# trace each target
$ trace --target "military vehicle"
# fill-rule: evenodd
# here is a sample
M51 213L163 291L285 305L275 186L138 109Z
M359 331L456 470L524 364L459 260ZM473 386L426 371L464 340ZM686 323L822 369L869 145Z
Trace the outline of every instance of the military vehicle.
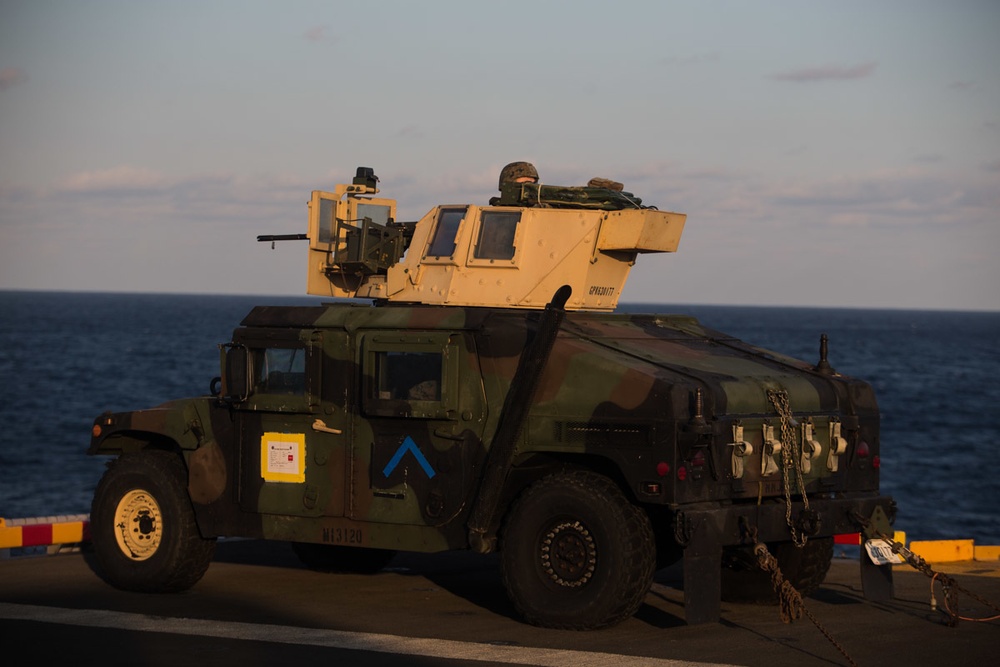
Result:
M615 313L622 289L638 254L676 251L687 216L659 210L620 189L506 183L491 205L438 205L415 223L396 221L396 201L380 197L375 172L361 167L351 183L311 195L308 233L259 237L259 241L308 240L307 293L331 298L316 305L255 307L220 349L221 372L206 395L95 418L89 454L113 456L92 500L91 529L98 570L111 585L133 591L177 592L195 585L209 567L217 537L237 537L287 541L307 566L328 571L378 571L398 552L498 551L503 582L518 613L531 624L583 630L613 625L637 612L657 569L682 560L686 622L717 621L723 597L758 596L762 577L749 552L755 544L767 544L789 581L806 593L819 585L831 562L832 535L859 532L872 539L894 519L894 502L879 493L879 412L871 386L833 371L822 340L819 363L809 364L742 342L681 315ZM891 567L862 557L862 578L868 598L891 597Z

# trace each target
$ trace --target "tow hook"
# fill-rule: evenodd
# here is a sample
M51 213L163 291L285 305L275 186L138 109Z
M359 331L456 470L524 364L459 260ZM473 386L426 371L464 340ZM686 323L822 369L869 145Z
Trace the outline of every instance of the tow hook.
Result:
M673 526L674 539L679 546L685 547L690 543L695 527L691 519L682 511L679 511L674 515Z
M797 521L797 527L802 534L808 536L815 536L820 532L821 522L819 515L815 510L807 509L802 509L799 514Z

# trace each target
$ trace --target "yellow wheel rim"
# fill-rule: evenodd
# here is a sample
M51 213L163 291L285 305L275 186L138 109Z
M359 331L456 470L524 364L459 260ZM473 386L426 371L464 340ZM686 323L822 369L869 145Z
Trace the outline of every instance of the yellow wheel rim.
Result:
M159 547L162 537L162 515L158 504L151 494L141 489L135 489L126 493L119 502L115 511L114 520L116 540L121 551L132 560L143 561L153 556Z

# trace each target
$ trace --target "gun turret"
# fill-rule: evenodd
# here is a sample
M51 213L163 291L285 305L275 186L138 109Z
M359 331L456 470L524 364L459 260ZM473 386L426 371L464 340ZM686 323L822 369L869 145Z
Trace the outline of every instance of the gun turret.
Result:
M641 201L630 194L599 187L567 187L527 184L517 192L506 193L497 205L443 205L435 207L416 223L395 221L396 200L375 197L378 179L370 168L359 168L352 184L337 185L333 192L313 191L309 207L309 248L307 292L313 295L368 298L392 302L542 309L559 286L570 285L573 296L566 305L567 310L613 311L638 253L675 252L678 246L687 215L642 206Z

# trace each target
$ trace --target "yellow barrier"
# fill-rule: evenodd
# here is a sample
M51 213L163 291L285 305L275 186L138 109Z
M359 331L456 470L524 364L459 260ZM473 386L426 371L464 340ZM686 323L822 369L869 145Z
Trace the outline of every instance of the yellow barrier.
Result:
M916 554L920 556L929 563L935 563L974 560L974 540L962 540L913 541L908 548Z
M1000 560L1000 546L977 546L974 547L974 559L977 561L993 561Z

